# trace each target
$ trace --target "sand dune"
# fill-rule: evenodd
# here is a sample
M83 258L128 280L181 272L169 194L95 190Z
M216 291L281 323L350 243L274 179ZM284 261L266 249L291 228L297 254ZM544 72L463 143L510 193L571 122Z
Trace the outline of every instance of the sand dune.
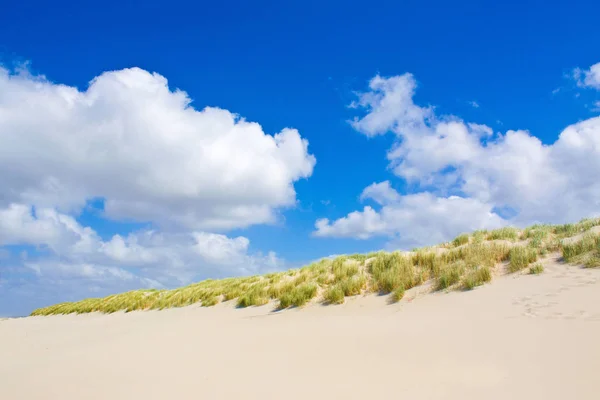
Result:
M559 264L547 259L543 275L507 275L471 292L434 293L416 296L416 292L409 292L399 304L387 305L385 297L371 295L349 299L343 306L313 306L273 313L270 306L234 310L231 304L221 304L212 308L189 307L162 311L22 318L0 321L0 399L146 399L351 399L384 398L440 399L597 399L600 395L600 341L600 271Z

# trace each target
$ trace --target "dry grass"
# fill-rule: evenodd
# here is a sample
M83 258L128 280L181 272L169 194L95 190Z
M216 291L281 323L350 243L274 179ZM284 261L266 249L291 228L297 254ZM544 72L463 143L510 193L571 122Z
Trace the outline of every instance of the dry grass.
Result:
M579 241L562 245L562 255L565 262L576 264L581 264L587 268L591 268L600 267L600 235L588 233L583 236Z
M489 240L505 240L516 241L519 237L519 232L516 228L510 227L503 228L491 231L488 233L486 239Z
M529 270L529 274L537 275L542 273L544 270L544 268L542 264L541 263L537 263L532 266L531 266Z
M436 289L441 290L448 288L458 283L464 273L465 269L464 263L459 262L449 266L445 267L437 278L437 282Z
M471 237L467 234L462 234L458 236L452 241L452 245L455 247L456 247L469 243L469 237Z
M405 291L426 281L433 280L435 289L471 289L490 281L494 270L500 263L508 261L508 272L516 272L528 267L540 257L550 252L561 251L565 262L581 264L586 267L600 267L600 235L587 232L581 239L571 243L564 239L581 234L600 224L600 218L583 220L575 224L555 225L536 225L519 232L516 228L504 228L492 231L480 231L461 235L443 246L418 249L415 253L383 252L342 256L334 259L324 259L299 269L265 275L214 280L207 280L173 290L137 290L101 298L87 299L77 302L59 304L36 310L31 315L44 315L97 312L110 313L122 311L161 309L197 304L208 307L224 301L234 301L237 307L259 306L274 301L279 309L302 306L312 301L321 301L326 304L339 304L344 302L345 297L369 293L391 294L390 301L402 300ZM544 270L539 263L530 267L529 273L539 273ZM520 239L527 242L516 242Z
M323 297L326 304L342 304L345 300L345 296L344 291L339 285L329 286L325 292Z
M470 271L465 275L463 279L462 284L463 289L467 290L471 290L478 286L480 286L487 282L490 282L492 278L491 272L489 267L481 267Z
M521 270L527 267L531 263L536 261L538 255L536 250L532 248L528 247L521 246L517 246L510 249L509 254L509 272L516 272Z
M316 296L318 288L316 284L312 283L304 283L295 287L291 290L282 294L279 298L279 309L284 309L292 306L297 307L301 307L307 303Z

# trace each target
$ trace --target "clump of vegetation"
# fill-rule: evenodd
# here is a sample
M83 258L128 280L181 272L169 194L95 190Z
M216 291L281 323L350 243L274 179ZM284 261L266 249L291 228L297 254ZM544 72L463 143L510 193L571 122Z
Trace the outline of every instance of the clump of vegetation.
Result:
M237 306L241 308L246 307L253 306L257 306L264 305L268 303L270 299L267 289L267 282L263 282L265 283L256 284L250 289L239 297L237 302Z
M391 301L391 302L395 303L400 301L404 296L405 292L404 286L399 286L392 292Z
M345 296L353 296L361 294L362 290L366 287L367 281L366 277L362 275L354 275L343 280L339 282L340 287L342 290Z
M465 275L463 279L462 284L463 289L467 290L471 290L476 287L482 285L487 282L490 282L492 278L491 272L489 267L481 267L470 271Z
M563 244L562 249L562 256L566 262L571 262L578 257L582 255L593 251L597 249L600 244L600 235L586 234L579 240L572 243Z
M562 245L562 255L565 262L576 264L581 264L588 268L600 267L600 235L588 233L584 235L581 239L575 242Z
M437 279L436 290L442 290L451 287L459 282L465 270L464 263L459 262L447 267L442 270Z
M396 252L395 253L383 254L379 255L370 265L370 271L372 275L372 286L374 290L384 294L390 293L401 286L405 288L410 288L414 286L415 278L415 271L411 259Z
M445 263L445 260L437 255L433 251L419 250L410 257L410 261L414 267L422 272L423 278L435 277L439 275L441 269Z
M338 257L333 261L332 266L332 272L334 276L334 282L338 282L342 280L346 279L358 274L359 270L358 263L352 259L348 259L345 257Z
M472 233L473 240L473 243L482 243L487 238L488 232L487 230L478 230Z
M504 240L515 241L519 238L519 233L517 229L513 227L505 227L503 228L497 229L489 232L486 239L489 240Z
M312 283L304 283L300 285L295 287L290 291L282 294L279 299L279 308L284 309L292 306L297 307L301 307L307 303L316 296L317 292L317 286Z
M462 234L458 236L452 241L452 245L455 247L456 247L469 243L469 235L467 234Z
M157 310L194 304L208 307L224 301L233 301L239 307L259 306L276 300L280 308L299 307L320 296L320 300L328 304L342 304L346 297L372 292L391 294L390 301L398 301L404 296L404 291L429 280L434 280L434 288L440 290L451 288L471 289L492 279L492 271L499 262L507 261L510 273L529 267L529 273L539 273L544 269L540 264L530 265L549 252L561 251L565 262L581 264L586 267L600 267L600 235L587 232L600 224L600 218L582 220L576 224L554 225L535 225L524 230L520 236L516 228L504 228L488 232L483 230L457 236L453 241L442 246L417 249L413 254L378 252L340 256L334 259L325 258L302 268L263 275L215 280L210 279L172 290L136 290L101 298L93 298L71 303L63 303L36 310L31 315L44 315L97 312L110 313L120 311ZM528 244L495 242L500 239L515 242L518 238L527 240ZM564 239L584 233L581 239L572 243Z
M528 265L537 260L537 253L535 249L528 247L517 246L510 249L509 254L509 266L508 268L511 273L519 271L527 267Z
M544 243L544 240L548 238L549 234L549 229L540 228L534 229L526 230L523 235L525 239L529 239L528 245L533 248L537 249L541 249Z
M544 268L542 264L541 263L537 263L530 267L529 272L531 274L538 275L536 274L541 274L544 270Z
M345 296L344 291L339 285L335 285L329 287L324 293L324 302L328 304L342 304L345 300Z

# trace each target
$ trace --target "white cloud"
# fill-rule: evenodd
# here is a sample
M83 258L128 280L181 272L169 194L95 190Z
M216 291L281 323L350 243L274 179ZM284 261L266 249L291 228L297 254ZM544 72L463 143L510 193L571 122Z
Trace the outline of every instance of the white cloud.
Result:
M373 208L366 206L362 212L358 211L352 212L345 217L339 219L331 223L327 218L317 220L315 225L317 229L314 234L315 236L326 237L355 237L361 239L367 239L375 235L385 232L386 226L381 217Z
M418 130L425 126L426 119L433 114L433 110L416 106L412 101L412 97L416 88L416 82L411 73L387 78L376 76L369 82L370 91L360 95L358 101L354 103L355 108L365 108L369 112L362 118L355 117L351 124L354 128L368 136L373 136L386 133L392 127L403 126Z
M294 182L312 174L316 159L306 151L308 144L295 129L286 128L273 136L265 134L259 124L247 121L226 110L208 107L198 112L191 105L191 100L184 91L168 89L166 77L137 68L106 72L93 79L85 91L51 82L23 71L13 74L0 66L0 169L3 173L3 183L0 187L0 207L15 203L58 209L64 212L76 212L90 199L105 198L105 213L111 218L154 222L162 226L207 230L225 230L274 221L278 209L295 205Z
M600 127L600 116L576 123L564 129L553 144L545 144L527 131L508 131L504 134L493 135L492 129L484 125L466 123L456 116L436 116L431 107L421 107L412 102L417 82L410 73L389 78L377 76L370 81L370 91L360 94L356 104L366 110L368 114L351 122L353 127L368 136L392 132L398 140L387 154L391 169L397 176L414 185L423 193L402 196L390 194L386 182L366 188L362 196L373 198L383 206L379 212L369 207L332 222L325 220L318 220L316 235L366 238L376 234L405 237L398 243L429 244L448 239L464 230L508 224L524 225L539 222L566 222L597 214L600 210ZM504 220L492 211L499 209L512 210L514 215ZM380 191L389 196L401 197L387 204L381 201ZM426 226L422 236L418 234L419 226Z
M469 104L470 105L474 108L480 108L480 106L478 102L474 101L470 101Z
M386 236L390 238L401 247L409 248L429 243L439 243L445 241L461 232L467 232L479 229L491 229L500 227L506 223L492 210L492 206L471 198L462 198L457 196L443 197L437 197L430 193L419 193L401 196L391 189L397 195L388 197L388 201L381 202L382 208L378 211L368 206L364 207L363 211L355 211L346 216L331 222L326 219L317 220L315 236L326 237L352 237L362 239L367 239L374 236ZM387 181L375 185L371 185L367 189L374 187L390 187Z
M374 183L365 188L359 198L363 201L367 199L371 199L378 203L382 205L384 204L396 202L400 200L400 196L398 192L391 188L389 181L386 181L378 183Z
M173 287L206 278L256 274L281 269L285 263L273 252L263 253L251 250L249 239L243 236L231 237L215 232L274 222L280 210L296 204L295 181L311 176L316 160L308 151L308 143L295 129L285 128L275 135L266 134L258 123L248 121L229 111L212 107L195 110L186 92L170 89L164 76L137 68L106 72L94 78L84 90L51 82L42 76L32 76L25 67L13 72L0 67L0 170L3 174L0 189L0 252L2 260L0 303L14 304L0 309L0 314L20 307L24 310L46 304L144 287ZM92 227L79 224L77 217L87 202L102 199L105 218L129 221L150 222L154 228L103 238ZM26 246L19 257L10 245Z
M137 279L143 282L153 282L152 286L161 285L185 284L199 278L251 274L282 268L282 261L272 252L266 255L249 253L249 240L241 236L232 238L219 234L196 231L185 233L170 233L145 230L131 233L125 236L115 235L105 242L91 227L83 227L73 218L50 209L32 209L26 206L14 204L0 211L0 246L12 244L37 246L40 250L50 253L43 260L24 261L24 266L31 268L40 275L53 276L69 273L78 278L120 277L130 280Z
M577 81L577 85L581 87L586 87L600 90L600 62L593 65L587 70L583 70L579 68L576 68L573 75L575 80Z

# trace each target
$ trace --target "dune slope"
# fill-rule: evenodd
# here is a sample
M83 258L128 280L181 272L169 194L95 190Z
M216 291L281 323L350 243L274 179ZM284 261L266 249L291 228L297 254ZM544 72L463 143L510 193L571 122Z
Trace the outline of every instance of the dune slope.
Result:
M206 308L195 305L161 311L33 317L0 321L0 399L146 399L185 398L220 399L344 399L389 398L434 399L597 399L600 388L597 372L600 364L600 270L562 264L557 257L543 259L544 272L539 275L522 273L500 276L490 284L468 291L439 292L417 296L418 292L408 291L400 302L390 305L386 296L367 295L348 298L345 304L327 307L316 304L283 312L274 312L271 305L235 310L233 301Z

